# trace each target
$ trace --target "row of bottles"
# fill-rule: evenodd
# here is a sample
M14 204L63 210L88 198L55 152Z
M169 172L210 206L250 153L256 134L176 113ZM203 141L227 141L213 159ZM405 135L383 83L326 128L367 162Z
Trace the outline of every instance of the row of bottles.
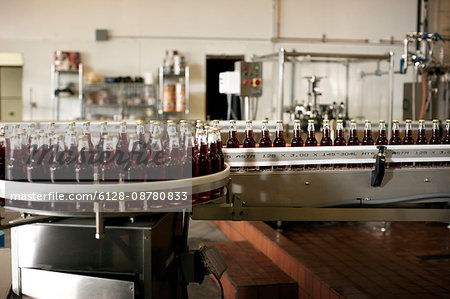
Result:
M330 124L328 120L324 120L322 132L322 138L319 144L315 136L314 120L308 120L307 137L304 141L301 136L301 128L299 120L295 120L294 124L292 141L290 147L317 146L331 146L378 145L422 144L450 144L450 120L446 120L446 132L442 141L440 137L439 120L433 120L433 124L431 137L428 141L426 134L425 121L420 120L417 138L413 139L412 125L410 120L406 120L405 134L401 139L399 123L397 120L393 120L391 137L388 141L386 130L386 124L384 120L379 121L378 137L375 141L372 136L371 120L365 120L363 139L359 141L356 121L352 120L350 124L349 138L346 140L344 136L344 128L342 119L337 121L334 142L330 136ZM273 142L270 137L270 133L268 127L268 120L263 120L261 130L261 137L259 141L259 147L286 147L287 143L284 137L284 129L282 120L277 121L275 135ZM251 120L246 121L245 136L242 143L242 148L253 148L257 147L257 143L254 138L254 134ZM237 138L236 121L230 121L229 138L226 144L226 148L239 148L241 144Z
M14 125L11 132L4 126L0 128L2 179L36 182L70 182L87 183L98 182L103 183L136 182L170 180L207 175L221 171L224 167L224 160L220 130L216 127L206 127L198 121L195 136L188 121L181 120L178 125L173 121L167 121L166 126L157 121L151 122L149 127L142 121L137 121L135 132L128 134L127 122L121 122L117 134L113 134L106 121L101 123L98 141L94 143L89 122L83 123L81 132L77 132L75 122L68 124L63 133L57 133L56 126L53 122L48 123L46 130L37 130L35 124L29 124L27 129L21 129L19 125Z
M388 139L386 131L386 124L384 120L380 120L377 139L375 141L372 136L371 120L365 120L363 139L359 140L356 121L352 120L350 124L349 137L345 140L344 133L344 128L342 119L337 121L334 140L332 141L330 124L328 120L324 120L322 131L322 137L319 143L316 138L315 133L314 120L308 120L307 135L305 140L302 139L300 121L294 121L293 136L290 145L291 147L338 146L398 145L429 144L450 144L450 120L446 120L446 129L444 138L441 140L440 136L439 121L433 119L433 124L431 137L428 141L426 134L425 121L420 120L416 139L413 138L412 124L410 120L406 121L405 132L403 138L400 135L400 129L398 120L393 120L391 138ZM261 137L259 141L259 147L286 147L287 143L284 137L283 125L283 121L277 121L276 126L275 137L272 143L268 126L268 121L263 121L261 129ZM242 143L242 148L256 148L257 144L254 138L254 134L252 126L252 120L246 121L245 137ZM230 121L229 138L226 144L227 148L239 148L240 144L237 136L236 125L236 121ZM319 167L323 169L348 167L349 168L362 167L373 167L373 164L337 164L333 165L323 164ZM414 166L429 166L430 163L390 163L387 167ZM260 166L259 170L285 170L288 166ZM294 170L303 169L301 165L294 166L290 168ZM304 168L317 168L317 165L306 165ZM449 164L450 163L431 163L436 166ZM247 167L243 170L255 170L256 168Z

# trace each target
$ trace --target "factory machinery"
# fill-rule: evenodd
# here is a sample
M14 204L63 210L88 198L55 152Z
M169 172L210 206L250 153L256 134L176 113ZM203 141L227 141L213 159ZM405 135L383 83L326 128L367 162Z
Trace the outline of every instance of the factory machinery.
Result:
M62 184L3 181L0 189L9 209L22 212L21 218L2 225L2 229L11 228L12 283L11 298L23 295L42 298L83 298L90 297L120 298L161 298L186 296L186 285L191 282L201 282L208 272L219 278L227 267L215 248L188 249L187 241L189 219L224 220L301 221L431 221L450 222L450 144L428 145L404 145L320 147L223 148L226 168L219 172L205 176L160 182L97 184ZM133 194L140 192L148 193L187 192L192 196L221 189L220 195L201 202L182 204L170 202L162 206L151 206L148 199L137 201ZM41 206L36 199L24 198L12 201L13 193L29 194L34 193L57 194L104 194L90 202L90 209L82 209L76 201ZM106 194L123 194L118 200L108 200ZM229 121L222 121L220 127L229 128ZM130 203L142 203L130 209Z

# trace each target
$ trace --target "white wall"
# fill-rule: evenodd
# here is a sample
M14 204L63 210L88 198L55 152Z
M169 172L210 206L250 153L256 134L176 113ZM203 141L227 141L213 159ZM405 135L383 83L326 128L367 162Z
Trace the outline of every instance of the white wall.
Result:
M162 61L166 49L177 49L184 54L191 67L191 118L203 118L205 106L205 55L212 54L266 54L283 47L300 51L368 53L380 54L392 51L396 52L397 64L402 47L392 46L345 44L293 43L272 44L270 40L274 33L273 0L220 1L216 0L127 0L65 1L59 0L36 1L30 0L14 1L0 0L0 52L20 52L24 54L24 73L23 84L24 106L24 119L30 118L28 101L31 88L38 106L34 119L51 119L50 86L50 67L54 50L70 50L82 52L82 62L91 70L106 75L141 75L146 71L155 71ZM281 0L281 31L283 36L308 37L320 37L324 34L331 38L368 38L372 42L391 37L401 39L405 32L415 30L416 0L377 1L367 0L317 0ZM363 111L364 117L375 119L382 117L387 118L387 78L365 79L363 93L366 100ZM328 76L321 85L324 92L323 99L342 99L345 74L340 66L314 66L302 65L297 77L314 74ZM271 103L276 85L271 64L264 64L264 96L260 104L259 117L270 116ZM353 82L350 97L350 111L352 116L359 114L360 88ZM106 42L94 42L95 28L105 28L114 36L134 36L134 38L114 38ZM395 92L396 117L401 118L402 82L404 78L396 78ZM68 119L77 115L79 110L77 102L64 102L62 117ZM249 38L253 40L195 40L172 38L155 39L148 36L227 38ZM296 90L299 100L305 92L306 84L303 79L298 79ZM358 75L362 67L352 69L352 81L359 82ZM370 65L363 69L374 70ZM285 101L289 100L288 89Z

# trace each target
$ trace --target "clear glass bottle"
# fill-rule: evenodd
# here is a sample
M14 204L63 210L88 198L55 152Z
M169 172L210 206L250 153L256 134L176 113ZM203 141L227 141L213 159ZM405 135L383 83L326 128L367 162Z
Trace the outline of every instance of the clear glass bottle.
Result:
M293 133L293 137L291 143L291 147L303 147L304 144L301 135L301 124L300 120L295 120L294 123Z
M376 140L376 145L388 145L388 142L386 130L386 125L385 120L379 120L379 125L378 136Z
M256 142L254 138L254 134L252 124L252 120L248 120L246 121L245 138L243 142L243 147L246 148L255 148L256 146Z
M234 120L230 120L229 137L227 141L227 148L239 148L240 144L237 136L236 121Z

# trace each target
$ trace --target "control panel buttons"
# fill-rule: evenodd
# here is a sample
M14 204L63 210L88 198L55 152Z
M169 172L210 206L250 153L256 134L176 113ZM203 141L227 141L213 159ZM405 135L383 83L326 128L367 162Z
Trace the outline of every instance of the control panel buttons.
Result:
M244 80L243 83L243 85L248 85L249 83L249 81L248 80Z
M253 78L252 83L253 87L257 87L261 85L261 78Z

